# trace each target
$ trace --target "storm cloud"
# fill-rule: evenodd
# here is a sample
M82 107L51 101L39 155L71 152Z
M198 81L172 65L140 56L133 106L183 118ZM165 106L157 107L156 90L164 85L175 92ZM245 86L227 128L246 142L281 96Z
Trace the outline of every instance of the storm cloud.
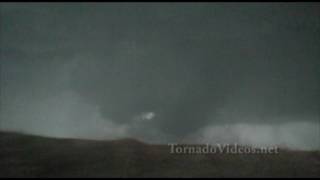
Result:
M42 3L25 4L1 3L0 8L0 19L1 111L0 128L60 137L103 138L137 137L151 142L189 141L196 142L209 141L214 142L229 136L238 140L242 137L241 143L258 144L286 143L295 147L320 148L319 143L315 142L320 136L320 96L320 3L314 3L182 3L55 3L50 4ZM220 130L225 126L233 126L227 130ZM279 136L273 136L276 130Z

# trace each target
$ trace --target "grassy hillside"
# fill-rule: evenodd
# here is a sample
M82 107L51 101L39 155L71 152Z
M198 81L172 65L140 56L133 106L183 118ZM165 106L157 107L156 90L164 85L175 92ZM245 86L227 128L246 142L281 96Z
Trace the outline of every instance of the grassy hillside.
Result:
M320 152L282 151L276 155L272 154L266 155L250 154L252 155L228 154L186 155L170 154L170 147L166 145L150 145L131 139L126 139L115 141L99 141L68 139L58 139L2 132L0 135L0 177L320 177Z

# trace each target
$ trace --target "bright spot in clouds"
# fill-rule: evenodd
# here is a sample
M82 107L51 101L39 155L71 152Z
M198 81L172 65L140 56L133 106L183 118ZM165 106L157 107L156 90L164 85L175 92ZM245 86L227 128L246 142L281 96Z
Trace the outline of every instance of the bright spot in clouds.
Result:
M153 112L147 112L143 113L141 116L140 115L141 119L146 120L150 120L154 118L155 117L155 113Z

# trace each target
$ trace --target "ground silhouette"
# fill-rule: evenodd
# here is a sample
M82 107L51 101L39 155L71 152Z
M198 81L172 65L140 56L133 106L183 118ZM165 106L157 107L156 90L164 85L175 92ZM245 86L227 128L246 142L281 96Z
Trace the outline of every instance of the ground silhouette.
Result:
M103 141L72 139L60 139L6 132L0 132L0 177L320 177L320 151L301 151L283 150L278 154L246 154L217 154L193 155L187 154L183 155L170 153L170 146L166 145L156 145L148 144L132 139L125 139L109 141Z

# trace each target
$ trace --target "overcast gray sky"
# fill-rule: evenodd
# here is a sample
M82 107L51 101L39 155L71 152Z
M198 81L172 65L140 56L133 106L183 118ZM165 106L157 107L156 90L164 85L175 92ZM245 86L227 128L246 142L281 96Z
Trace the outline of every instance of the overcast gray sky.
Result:
M109 139L129 136L152 142L195 141L238 141L243 143L284 144L294 147L309 148L320 148L320 96L320 3L132 3L37 3L23 4L1 3L0 7L1 105L0 129L18 131L60 137L102 138Z

